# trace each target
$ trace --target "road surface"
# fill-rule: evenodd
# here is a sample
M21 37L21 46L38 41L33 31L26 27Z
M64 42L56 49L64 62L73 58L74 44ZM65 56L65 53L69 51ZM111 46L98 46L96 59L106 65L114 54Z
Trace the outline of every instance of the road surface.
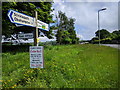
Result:
M115 48L120 49L120 48L119 44L100 44L102 45L111 47Z

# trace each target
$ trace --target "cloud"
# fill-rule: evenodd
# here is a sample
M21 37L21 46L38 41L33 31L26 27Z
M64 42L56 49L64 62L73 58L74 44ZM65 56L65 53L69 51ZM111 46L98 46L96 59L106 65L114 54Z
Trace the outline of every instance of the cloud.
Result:
M84 37L81 35L77 34L77 37L80 39L78 40L83 40Z
M108 9L104 11L101 11L100 14L100 26L101 30L103 28L109 30L111 32L118 29L118 3L116 2L87 2L88 1L90 0L86 0L86 2L65 2L66 1L62 2L61 1L54 3L53 7L55 8L55 14L57 14L57 11L62 10L60 11L65 12L68 17L72 17L76 19L75 24L75 29L78 34L82 36L83 36L84 39L90 39L95 36L95 32L97 31L98 27L97 28L98 20L98 10L105 7Z
M64 0L67 2L119 2L119 0Z

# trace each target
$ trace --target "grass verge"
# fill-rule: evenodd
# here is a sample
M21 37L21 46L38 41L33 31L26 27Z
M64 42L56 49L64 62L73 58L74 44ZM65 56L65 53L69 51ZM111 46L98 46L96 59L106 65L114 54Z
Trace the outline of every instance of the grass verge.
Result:
M34 69L30 68L29 61L29 52L20 52L15 54L6 52L2 54L2 75L3 81L2 79L3 84L3 88L117 88L118 86L118 49L113 48L105 46L102 46L87 44L85 45L71 45L51 46L45 46L44 52L45 68L43 69Z

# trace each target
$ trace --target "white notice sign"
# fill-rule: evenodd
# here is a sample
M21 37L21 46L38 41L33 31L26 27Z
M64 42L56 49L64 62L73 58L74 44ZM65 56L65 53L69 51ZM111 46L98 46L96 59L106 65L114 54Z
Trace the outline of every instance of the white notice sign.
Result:
M30 68L43 68L44 67L44 63L43 52L43 46L30 46Z
M18 38L21 39L25 38L29 39L33 38L33 33L27 33L23 34L18 34Z

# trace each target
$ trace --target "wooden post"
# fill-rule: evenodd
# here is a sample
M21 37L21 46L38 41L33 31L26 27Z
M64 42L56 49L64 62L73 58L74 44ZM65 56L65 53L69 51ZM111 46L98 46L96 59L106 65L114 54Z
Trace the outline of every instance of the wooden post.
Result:
M36 25L36 29L34 35L34 46L38 46L37 42L38 34L38 30L37 25L38 15L36 10L35 13L35 17Z

